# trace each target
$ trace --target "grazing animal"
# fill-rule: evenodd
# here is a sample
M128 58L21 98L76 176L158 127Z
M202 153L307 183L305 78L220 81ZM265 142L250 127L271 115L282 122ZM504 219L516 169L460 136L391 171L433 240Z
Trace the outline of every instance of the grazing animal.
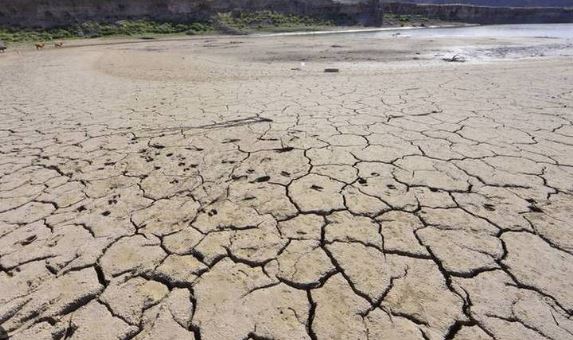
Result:
M55 48L62 48L64 43L62 42L55 42L54 45Z
M43 49L45 47L45 43L36 43L35 46L37 50Z

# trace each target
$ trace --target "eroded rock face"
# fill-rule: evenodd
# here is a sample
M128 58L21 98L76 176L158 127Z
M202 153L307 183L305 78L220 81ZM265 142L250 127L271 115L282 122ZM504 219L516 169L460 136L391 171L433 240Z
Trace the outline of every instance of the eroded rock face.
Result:
M401 1L388 3L370 2L363 0L346 1L340 0L331 0L318 3L309 0L301 1L301 8L278 2L253 1L246 5L238 1L214 1L207 4L197 1L184 2L174 1L168 7L159 1L151 1L143 5L135 1L127 1L120 7L109 4L101 4L93 2L87 2L80 6L72 2L49 2L45 4L47 10L35 11L31 1L10 1L5 2L6 9L0 12L2 19L1 24L7 26L20 25L26 27L42 27L46 28L64 26L91 20L100 21L111 18L122 19L149 19L175 21L204 18L217 13L232 10L252 11L253 12L270 9L291 14L309 16L323 16L335 18L339 24L349 25L358 23L362 25L379 27L384 23L383 13L387 12L399 15L409 15L413 13L430 18L446 18L455 21L483 24L569 22L571 18L569 12L559 7L568 6L567 2L557 0L551 1L529 1L525 3L516 0L502 2L477 0L466 2L462 5L445 3L438 1L415 1L422 3L417 4Z
M227 38L63 49L49 53L26 51L0 59L0 338L27 339L553 339L572 339L573 207L573 130L570 61L547 60L483 65L471 63L424 68L426 60L418 59L415 73L377 63L394 43L406 52L413 43L432 44L412 37L374 46L335 35L318 38L298 37L294 48L291 38ZM368 72L344 49L368 50ZM343 62L340 74L324 74L322 62ZM290 73L292 59L311 54L303 70ZM236 56L251 52L248 62Z

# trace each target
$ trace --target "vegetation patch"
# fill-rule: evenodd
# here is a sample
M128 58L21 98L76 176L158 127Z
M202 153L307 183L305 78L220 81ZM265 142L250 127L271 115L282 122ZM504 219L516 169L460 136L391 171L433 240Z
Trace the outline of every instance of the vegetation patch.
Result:
M332 21L308 17L277 13L272 11L257 11L255 12L244 12L222 13L218 14L208 21L202 22L182 23L160 22L148 20L124 20L111 23L103 23L91 21L76 25L49 29L0 28L0 40L9 43L25 41L50 41L62 39L106 37L111 36L128 36L152 39L154 35L171 34L179 34L196 35L209 33L244 34L259 31L294 31L315 30L335 25Z
M214 32L214 28L210 23L202 22L187 23L187 24L163 22L158 22L147 20L124 20L113 23L86 22L78 25L42 30L11 28L0 28L0 40L7 42L34 41L48 41L61 39L84 38L91 38L107 36L135 36L146 37L157 34L188 34L192 35L210 33Z
M225 27L246 33L257 31L268 31L272 32L281 31L299 31L321 29L319 28L330 27L336 24L332 21L316 18L286 14L265 10L266 11L244 12L219 13L216 18L217 22Z
M402 14L384 13L384 25L391 26L405 26L416 25L423 26L431 24L432 20L430 18L420 15L406 15Z
M178 23L147 20L123 20L111 23L106 23L90 21L70 26L47 29L5 28L0 27L0 40L9 43L28 41L44 42L64 39L121 36L137 37L144 39L154 39L156 35L173 34L179 34L196 35L213 33L234 34L245 34L257 32L281 32L322 30L329 29L339 24L353 24L345 17L327 19L274 12L269 10L249 12L236 11L224 13L219 13L202 22ZM425 22L429 19L420 16L385 14L385 23L393 26L408 25L415 23Z

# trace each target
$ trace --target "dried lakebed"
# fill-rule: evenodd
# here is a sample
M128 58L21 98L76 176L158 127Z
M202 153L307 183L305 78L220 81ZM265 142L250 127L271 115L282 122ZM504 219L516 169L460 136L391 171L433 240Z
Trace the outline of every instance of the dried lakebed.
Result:
M205 38L5 53L0 59L0 338L28 339L573 339L573 60L556 56L498 62L454 64L423 57L460 44L455 38L382 39L380 43L334 35L316 37ZM503 38L500 42L482 38L470 40L476 46L537 44L536 38ZM324 68L339 68L340 73L324 73Z

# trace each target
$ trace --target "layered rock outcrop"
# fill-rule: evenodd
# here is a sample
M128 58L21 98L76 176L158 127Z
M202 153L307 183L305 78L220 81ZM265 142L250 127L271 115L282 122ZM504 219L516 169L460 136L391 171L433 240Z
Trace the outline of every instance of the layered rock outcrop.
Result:
M123 19L132 19L147 18L160 21L183 22L206 19L217 12L271 10L286 13L333 19L340 23L348 24L381 25L382 10L379 6L380 0L228 0L113 0L5 0L0 9L0 25L30 27L48 27L68 25L91 20L102 21L113 21Z
M146 18L160 21L185 22L207 19L217 12L271 10L299 15L318 17L335 21L339 24L360 24L370 26L378 26L382 24L383 11L398 14L415 14L445 20L484 24L519 23L573 22L573 8L528 8L488 7L465 5L421 5L409 3L387 2L380 0L144 0L20 0L4 0L0 10L0 26L45 27L66 26L91 20L109 22L125 19L137 19Z
M449 21L460 21L468 23L489 24L542 23L564 23L573 22L573 8L541 7L496 7L461 5L456 4L446 5L418 4L404 3L389 3L384 5L385 11L397 14L421 15L427 17Z

